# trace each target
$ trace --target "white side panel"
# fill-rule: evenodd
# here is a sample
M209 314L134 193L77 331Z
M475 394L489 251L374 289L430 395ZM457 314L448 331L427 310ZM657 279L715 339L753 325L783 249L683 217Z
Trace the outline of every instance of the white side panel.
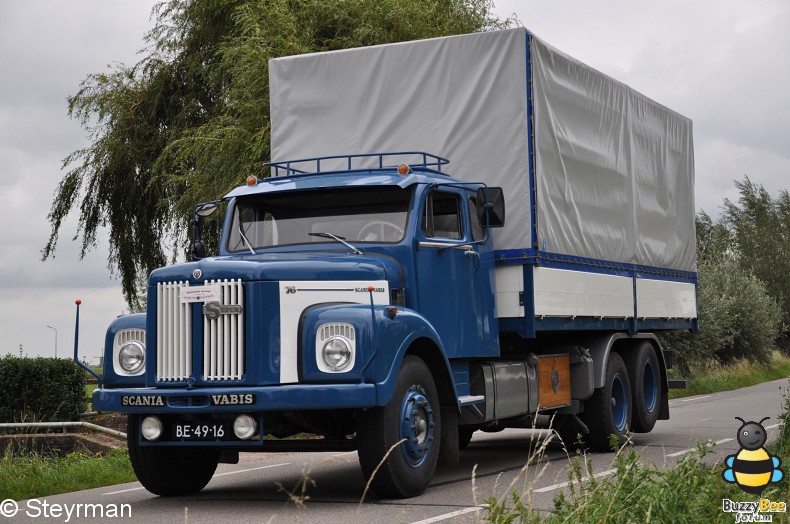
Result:
M279 286L280 306L280 383L298 383L298 362L297 347L299 319L304 310L311 305L330 302L338 302L370 304L369 285L374 287L373 295L374 305L389 305L389 290L387 281L281 281Z
M574 317L578 316L601 317L634 318L633 278L576 271L536 267L533 269L535 293L535 316L551 316Z
M524 265L514 265L510 266L499 266L495 268L495 290L496 318L523 317L525 314L524 305L520 305L520 295L524 289L523 275L524 269Z
M696 290L694 283L688 283L641 279L637 279L637 314L639 318L675 318L690 319L697 318Z

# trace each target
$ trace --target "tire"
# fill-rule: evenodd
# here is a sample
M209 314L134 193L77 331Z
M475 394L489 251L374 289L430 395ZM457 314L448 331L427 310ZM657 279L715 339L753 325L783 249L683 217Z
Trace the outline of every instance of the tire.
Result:
M213 476L219 462L220 452L212 448L185 446L139 446L138 441L140 416L129 414L127 428L127 441L130 460L134 471L141 484L151 493L164 497L190 495L198 492L206 486Z
M663 398L663 391L660 380L661 374L659 361L653 345L648 342L642 342L639 346L623 352L623 357L631 384L633 402L632 431L640 433L646 433L652 430L658 418L658 414Z
M618 353L611 352L607 360L604 387L595 389L593 394L585 403L585 411L581 414L581 418L590 431L585 440L592 450L599 451L611 451L610 435L614 434L618 437L618 442L622 443L631 424L631 389L628 374L624 361Z
M467 427L459 427L459 449L465 449L470 443L472 439L475 429Z
M374 491L384 498L406 498L416 496L424 492L434 473L439 455L441 425L438 393L429 369L422 359L408 354L404 359L397 378L392 398L387 405L369 409L360 413L358 432L359 439L358 456L364 476L369 480ZM406 442L396 445L403 438Z

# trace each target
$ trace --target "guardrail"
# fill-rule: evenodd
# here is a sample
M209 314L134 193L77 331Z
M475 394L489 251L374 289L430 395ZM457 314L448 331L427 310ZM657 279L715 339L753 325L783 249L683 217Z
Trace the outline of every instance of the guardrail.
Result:
M7 429L26 429L30 428L37 429L62 429L64 434L69 429L83 428L103 433L120 438L127 439L127 434L122 432L101 426L87 422L49 422L27 423L0 423L0 430Z

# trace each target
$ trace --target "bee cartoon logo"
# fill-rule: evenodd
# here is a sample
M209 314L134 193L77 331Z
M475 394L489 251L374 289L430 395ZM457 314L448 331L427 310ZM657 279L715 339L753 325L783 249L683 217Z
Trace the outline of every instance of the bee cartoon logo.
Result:
M760 495L768 484L778 482L785 476L780 468L781 462L778 457L770 455L764 446L767 440L767 432L761 423L771 417L766 417L757 422L751 421L747 422L739 417L734 417L742 422L742 426L738 429L737 440L742 449L738 453L728 456L725 461L726 467L722 474L723 479L729 483L735 483L746 493Z

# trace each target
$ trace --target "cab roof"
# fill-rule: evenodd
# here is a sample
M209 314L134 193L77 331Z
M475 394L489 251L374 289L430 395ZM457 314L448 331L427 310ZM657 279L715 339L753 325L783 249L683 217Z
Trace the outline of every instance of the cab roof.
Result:
M328 156L269 163L265 164L272 169L272 175L262 181L254 177L249 177L245 186L239 186L227 194L225 198L285 191L316 189L324 187L363 186L397 186L403 188L416 184L464 184L450 177L442 168L450 162L446 159L424 152L400 152L396 153L374 153L368 154ZM393 158L397 163L392 165Z

